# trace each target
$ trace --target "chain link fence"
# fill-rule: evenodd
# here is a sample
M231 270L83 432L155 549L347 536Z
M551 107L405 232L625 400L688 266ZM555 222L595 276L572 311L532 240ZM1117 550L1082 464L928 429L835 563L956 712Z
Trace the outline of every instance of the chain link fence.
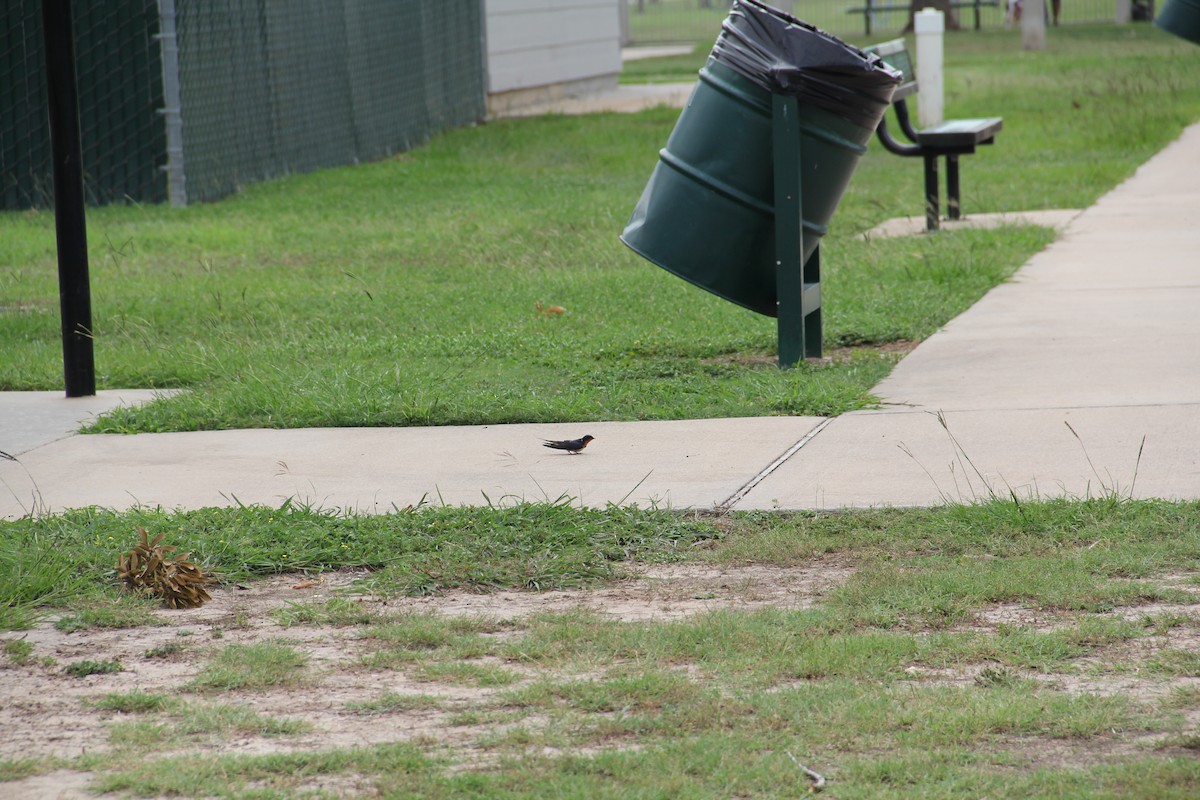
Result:
M715 40L731 3L727 0L617 0L628 4L626 44L633 45L668 43L710 43ZM868 4L865 0L768 0L768 3L826 31L843 37L869 34L883 37L900 34L909 20L909 4L901 0L873 0L869 23L865 11ZM1060 24L1115 22L1117 15L1117 0L1061 0ZM979 27L996 29L1012 22L1007 20L1008 0L982 0L978 9ZM966 4L955 9L960 25L968 29L975 27L976 9ZM1132 0L1133 18L1153 16L1153 0ZM1050 8L1052 0L1046 0L1046 9ZM971 0L958 0L969 4Z
M230 193L246 183L284 174L381 158L423 142L433 132L482 118L485 101L482 4L476 0L441 0L437 3L364 0L331 3L326 0L290 0L284 4L253 0L178 0L179 89L182 106L183 167L188 200L210 199Z
M217 199L251 182L296 172L381 158L421 143L435 132L484 117L486 76L482 0L209 0L115 0L104 3L76 4L75 29L87 201L94 205L121 201L182 203ZM53 205L40 0L8 0L0 14L0 210Z
M86 197L92 205L121 201L158 202L166 198L166 179L160 168L166 161L163 122L156 110L162 106L161 64L157 39L158 15L156 0L124 0L120 2L76 4L74 23ZM0 209L53 206L51 156L47 110L41 0L6 0L0 13Z

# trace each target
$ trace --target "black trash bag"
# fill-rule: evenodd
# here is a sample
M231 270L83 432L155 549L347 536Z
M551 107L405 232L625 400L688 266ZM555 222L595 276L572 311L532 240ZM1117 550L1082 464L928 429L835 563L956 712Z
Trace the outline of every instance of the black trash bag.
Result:
M902 75L873 54L868 54L813 26L756 0L735 0L710 56L769 92L794 96L859 125L873 129L889 105L895 89L902 80Z

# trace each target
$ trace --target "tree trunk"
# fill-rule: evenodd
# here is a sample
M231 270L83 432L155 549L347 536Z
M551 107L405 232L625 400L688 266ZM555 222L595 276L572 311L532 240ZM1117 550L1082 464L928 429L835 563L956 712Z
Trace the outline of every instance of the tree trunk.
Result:
M941 10L945 16L945 27L946 31L961 30L961 26L957 17L956 10L951 7L950 0L912 0L908 20L903 32L912 33L914 29L914 15L920 10L927 7Z

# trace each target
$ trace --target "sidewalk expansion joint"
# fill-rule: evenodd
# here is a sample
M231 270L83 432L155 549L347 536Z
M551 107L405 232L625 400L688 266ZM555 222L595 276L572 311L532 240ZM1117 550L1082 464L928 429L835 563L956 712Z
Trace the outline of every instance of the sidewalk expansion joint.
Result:
M815 437L835 419L830 417L824 419L814 427L798 441L741 487L738 491L725 500L714 507L714 512L723 514L728 512L761 482L787 461Z

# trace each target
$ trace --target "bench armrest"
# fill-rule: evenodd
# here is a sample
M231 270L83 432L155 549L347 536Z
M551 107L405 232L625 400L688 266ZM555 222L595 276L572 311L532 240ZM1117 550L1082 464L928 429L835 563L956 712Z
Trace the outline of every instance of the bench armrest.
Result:
M915 129L912 123L909 111L905 100L902 99L893 103L896 114L897 120L901 130L907 138L914 142L920 142L919 134Z
M891 134L888 128L887 123L886 116L881 118L876 130L877 135L882 145L891 153L902 156L919 156L923 155L922 148L917 144L910 144L897 141Z

